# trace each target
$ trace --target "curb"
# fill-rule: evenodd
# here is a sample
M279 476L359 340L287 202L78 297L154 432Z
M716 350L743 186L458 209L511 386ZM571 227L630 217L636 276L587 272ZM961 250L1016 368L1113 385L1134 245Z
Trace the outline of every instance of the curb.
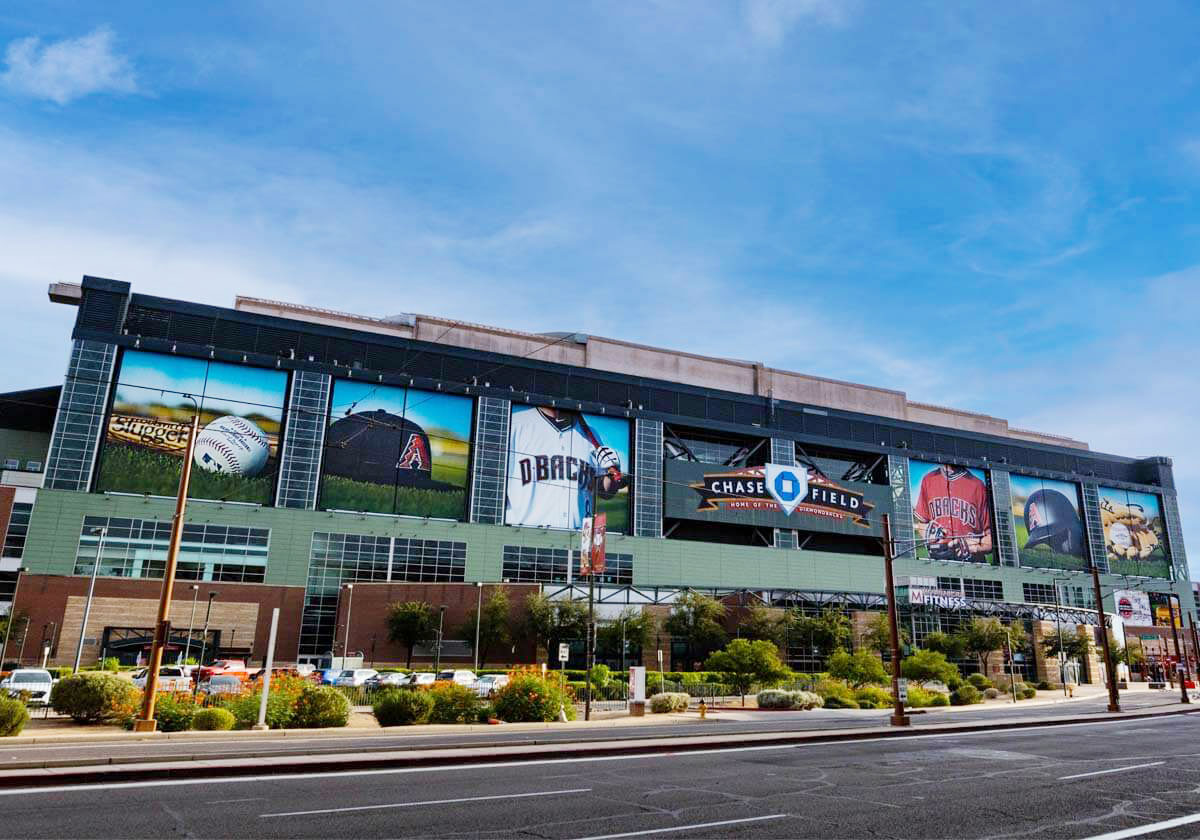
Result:
M140 761L135 765L90 765L83 771L80 763L32 772L25 770L0 770L0 788L22 788L120 782L178 780L238 776L267 776L276 774L355 771L415 767L476 765L506 760L536 760L652 754L664 751L681 752L737 747L841 742L1043 727L1196 714L1200 708L1155 712L1127 713L987 723L946 724L916 729L891 727L811 733L744 733L720 736L673 736L667 744L656 738L642 738L643 743L612 743L596 742L508 746L492 745L484 749L470 748L392 750L368 758L359 753L330 756L299 756L271 762L252 757L214 760L210 755L190 761Z

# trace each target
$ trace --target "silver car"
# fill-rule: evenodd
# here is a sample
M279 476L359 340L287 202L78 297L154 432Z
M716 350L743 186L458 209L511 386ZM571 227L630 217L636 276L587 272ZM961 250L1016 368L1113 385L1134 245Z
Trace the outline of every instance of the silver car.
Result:
M28 695L28 704L33 705L45 705L49 703L51 691L55 681L50 672L44 669L15 669L9 677L0 682L0 689L6 690L10 697L18 698L24 694Z

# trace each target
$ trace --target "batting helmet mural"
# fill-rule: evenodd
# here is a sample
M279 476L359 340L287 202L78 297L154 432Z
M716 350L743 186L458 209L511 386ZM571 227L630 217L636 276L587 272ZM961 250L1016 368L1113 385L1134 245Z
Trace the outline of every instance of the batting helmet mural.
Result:
M1078 512L1065 495L1057 490L1044 488L1029 495L1024 508L1024 519L1029 531L1029 539L1025 546L1029 548L1045 544L1057 552L1065 554L1078 554L1083 548L1083 528Z

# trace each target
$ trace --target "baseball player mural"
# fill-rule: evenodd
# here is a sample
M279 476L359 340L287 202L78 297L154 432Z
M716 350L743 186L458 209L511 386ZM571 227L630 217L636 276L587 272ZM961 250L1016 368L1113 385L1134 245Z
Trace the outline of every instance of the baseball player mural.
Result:
M122 356L96 482L96 490L174 496L177 491L192 416L199 405L200 422L189 494L193 498L272 503L288 376L285 372L211 361L128 350Z
M918 557L967 562L994 563L990 494L983 471L953 465L910 461L910 494L913 500L913 514Z
M584 518L591 514L591 478L597 477L597 509L607 514L609 531L628 533L628 477L625 473L629 460L629 424L627 420L546 407L514 406L511 415L505 523L511 525L525 525L569 529L579 529Z

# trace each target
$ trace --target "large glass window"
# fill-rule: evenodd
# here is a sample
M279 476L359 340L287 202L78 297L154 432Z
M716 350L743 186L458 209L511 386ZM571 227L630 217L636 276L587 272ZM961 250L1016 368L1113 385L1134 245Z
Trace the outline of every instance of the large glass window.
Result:
M568 579L567 570L572 554L565 549L541 548L522 546L505 546L503 550L503 577L506 581L525 583L566 583ZM633 554L606 553L606 572L597 579L597 583L612 585L632 585Z
M99 528L107 528L99 570L100 576L139 578L163 578L170 536L170 521L88 516L84 520L78 545L74 571L75 575L91 575L100 543ZM176 575L176 579L190 580L262 583L267 564L270 529L235 527L202 523L184 524Z
M4 538L2 557L19 559L22 557L30 523L33 505L29 503L13 503L8 528Z

